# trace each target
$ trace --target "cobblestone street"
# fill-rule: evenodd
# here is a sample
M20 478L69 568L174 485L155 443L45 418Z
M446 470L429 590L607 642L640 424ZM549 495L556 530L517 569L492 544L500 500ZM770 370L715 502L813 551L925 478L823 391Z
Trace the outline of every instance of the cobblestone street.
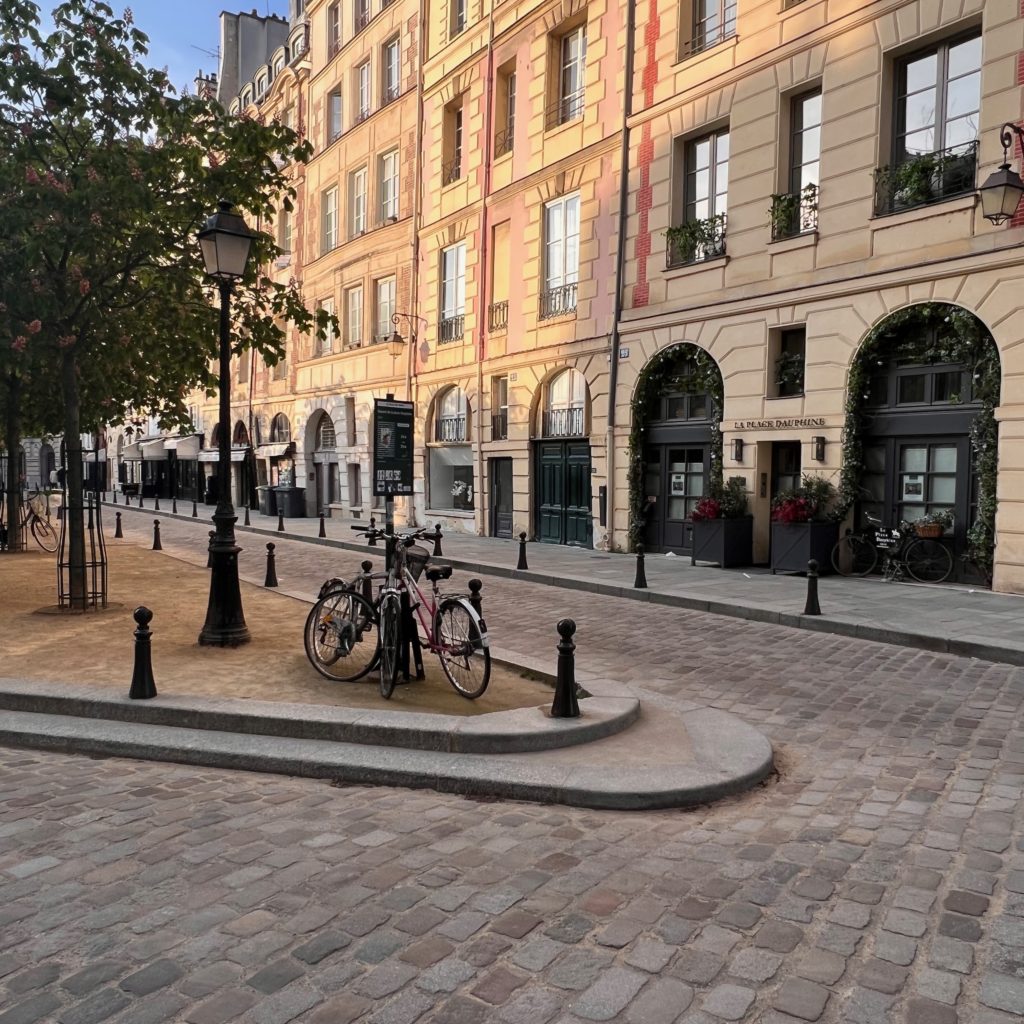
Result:
M0 750L0 1024L183 1021L206 1024L223 1021L400 1024L558 1024L612 1020L638 1024L716 1024L720 1021L1008 1024L1024 1012L1023 670L1008 666L488 577L484 591L485 616L499 650L553 663L556 619L577 619L578 668L634 684L650 713L685 700L729 710L763 730L775 744L780 777L753 792L695 812L615 813L463 799L431 792L332 786L322 782L168 765ZM283 540L277 547L282 589L312 597L324 576L352 572L361 556ZM205 562L206 522L163 522L164 555ZM242 575L261 581L263 542L243 535ZM152 517L125 516L127 543L143 543ZM144 603L145 595L111 594L118 602Z

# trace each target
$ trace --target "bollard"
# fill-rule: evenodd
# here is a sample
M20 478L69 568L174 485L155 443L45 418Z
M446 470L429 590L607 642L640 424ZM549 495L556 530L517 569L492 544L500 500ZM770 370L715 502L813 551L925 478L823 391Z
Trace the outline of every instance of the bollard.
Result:
M441 527L438 522L435 526L435 532L433 537L434 545L432 556L437 557L442 557L441 541L442 537Z
M247 503L244 510L244 520L243 525L247 527L251 525L250 520L250 508Z
M636 568L634 584L634 589L646 589L648 585L645 572L645 558L643 544L637 544L636 549Z
M575 621L567 618L559 621L556 627L560 637L557 647L558 653L555 694L551 709L551 717L564 718L579 717L580 713L576 693L576 685L574 667L574 652L576 646L572 639L577 627Z
M123 539L123 536L121 519L122 513L119 511L115 514L116 518L116 524L114 536L115 539Z
M277 580L275 558L275 545L269 541L266 546L267 548L267 566L264 587L276 587L279 585Z
M213 564L212 544L216 535L216 530L210 530L208 536L209 536L208 551L208 559L206 567L212 570Z
M141 605L132 613L137 626L135 631L134 666L129 695L129 699L150 699L157 696L151 661L151 631L148 626L154 614L147 608Z
M140 487L138 498L138 507L143 509L144 505L144 501L142 492Z
M172 496L172 514L177 514L177 507L176 496Z
M278 521L277 532L285 532L283 512L278 511Z
M482 582L479 578L473 578L468 581L468 585L470 592L469 602L482 620L482 600L481 596Z
M376 527L375 517L371 516L370 519L370 529L371 535L368 540L368 546L377 546L377 540L373 533Z
M192 504L192 509L191 518L197 518L197 502L194 497Z
M156 511L160 511L160 502L159 495L155 495L154 510Z
M318 538L326 538L325 519L324 514L320 513L319 522Z
M361 569L364 575L362 582L362 595L372 606L373 602L373 581L369 578L372 571L372 561L368 560L361 561Z
M526 551L527 535L524 531L519 534L519 555L516 570L528 570Z
M812 558L808 563L807 578L807 593L805 606L803 615L822 615L818 598L818 562Z
M115 505L119 504L118 503L117 498L117 493L116 488L112 493L112 499L113 497L112 503Z
M160 523L158 519L154 519L153 534L153 539L152 550L157 551L163 551L162 547L160 531Z

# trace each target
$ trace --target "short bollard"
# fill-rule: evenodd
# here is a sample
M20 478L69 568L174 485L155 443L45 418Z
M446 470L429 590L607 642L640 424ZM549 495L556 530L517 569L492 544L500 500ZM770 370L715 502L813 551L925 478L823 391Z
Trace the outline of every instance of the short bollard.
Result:
M210 530L208 536L209 536L208 551L208 560L205 568L212 569L213 563L212 545L216 534L216 530Z
M151 661L151 631L148 626L154 614L148 608L141 606L134 610L133 617L137 625L135 632L134 666L129 695L129 699L150 699L157 696Z
M325 519L324 515L322 512L319 517L319 523L318 538L326 538Z
M193 518L197 518L197 502L194 497L192 504L192 508L191 517Z
M251 525L250 520L250 508L248 504L244 507L244 518L243 525L247 527Z
M115 515L116 519L116 523L114 537L116 539L123 539L123 535L121 519L122 514L119 510Z
M144 500L142 492L141 487L138 496L138 507L143 509L144 505Z
M275 554L275 546L271 541L266 544L267 550L267 563L265 583L265 587L276 587L279 585L276 573Z
M636 567L634 585L634 589L646 589L648 585L645 572L645 558L644 549L642 544L637 544L636 549Z
M116 505L118 504L117 497L117 493L116 488L112 493L112 502L115 506Z
M442 557L442 550L441 546L442 534L441 527L438 522L435 526L435 532L433 536L434 546L432 554L433 557Z
M157 551L163 551L162 547L160 529L160 523L158 519L154 519L153 534L153 539L152 550Z
M576 646L572 639L576 629L575 621L567 618L559 621L556 627L560 637L557 647L558 653L555 693L551 709L551 717L564 718L579 717L580 712L576 694L576 686L574 666L574 652Z
M177 514L177 507L176 496L172 496L172 514Z
M482 581L476 577L468 581L468 587L470 591L469 601L479 617L480 616L482 620L482 599L481 595L482 585Z
M807 579L807 593L805 606L803 615L822 615L819 603L818 594L819 565L816 560L812 559L808 562Z
M519 534L519 555L516 570L528 570L527 557L526 553L527 535L524 531Z
M154 502L154 511L160 511L160 502L159 495L156 495Z
M362 582L362 595L372 606L373 600L373 582L370 576L372 569L372 561L368 560L361 561L361 569L364 576Z
M285 532L283 512L278 511L278 519L277 532Z
M371 516L369 521L370 531L370 536L368 540L368 546L377 546L377 539L373 532L376 528L376 524L375 517Z

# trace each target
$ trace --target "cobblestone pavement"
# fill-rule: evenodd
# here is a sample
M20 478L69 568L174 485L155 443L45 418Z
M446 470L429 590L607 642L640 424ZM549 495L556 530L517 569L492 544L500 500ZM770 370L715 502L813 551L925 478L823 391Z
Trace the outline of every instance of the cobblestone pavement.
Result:
M318 781L0 749L0 1022L288 1022L396 1024L560 1024L612 1020L636 1024L717 1024L721 1021L1008 1024L1024 1012L1024 734L1022 669L807 632L502 580L487 580L484 609L499 647L532 655L554 649L554 621L563 614L578 619L581 666L640 686L649 713L684 698L730 710L767 732L779 753L780 778L754 792L699 811L625 814L470 800L423 791L335 787ZM286 541L278 545L281 581L300 592L359 558ZM205 528L167 523L164 553L201 561ZM255 578L258 560L246 552L241 565Z

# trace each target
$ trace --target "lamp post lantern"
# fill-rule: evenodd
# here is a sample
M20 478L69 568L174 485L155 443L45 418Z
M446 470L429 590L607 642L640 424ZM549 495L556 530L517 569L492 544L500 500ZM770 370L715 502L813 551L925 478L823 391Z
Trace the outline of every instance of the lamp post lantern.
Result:
M1024 148L1024 130L1012 123L1005 123L1000 132L1000 138L1004 151L1002 165L988 177L979 190L983 215L994 224L1000 224L1014 216L1024 193L1024 183L1018 173L1011 168L1009 160L1009 151L1013 143L1014 133Z
M234 526L237 520L230 493L231 468L230 455L230 300L235 281L244 276L253 238L242 217L232 211L232 203L221 199L218 212L209 217L198 237L207 274L217 281L220 294L219 374L218 501L213 517L215 532L210 544L211 577L207 615L198 642L207 646L237 646L251 640L243 614L238 573L238 556L240 549L235 543Z

